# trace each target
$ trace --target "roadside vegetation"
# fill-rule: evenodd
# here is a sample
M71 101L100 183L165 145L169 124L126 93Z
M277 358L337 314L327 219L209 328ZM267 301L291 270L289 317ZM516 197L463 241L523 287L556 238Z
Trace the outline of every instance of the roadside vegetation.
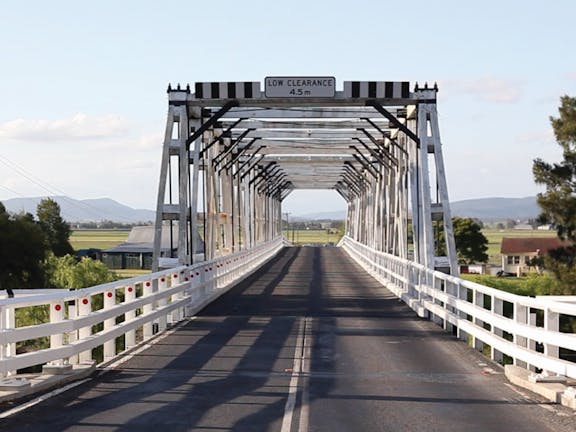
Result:
M0 289L5 289L9 295L13 295L13 290L20 288L82 288L115 280L116 275L108 270L104 263L87 258L78 259L73 255L75 249L70 242L72 231L69 224L62 219L59 206L53 199L44 199L38 205L36 218L30 214L10 214L0 202L0 274Z
M471 274L462 274L461 278L483 285L494 288L514 294L528 296L549 295L553 293L557 290L557 281L551 274L532 274L520 277L499 277L487 275Z

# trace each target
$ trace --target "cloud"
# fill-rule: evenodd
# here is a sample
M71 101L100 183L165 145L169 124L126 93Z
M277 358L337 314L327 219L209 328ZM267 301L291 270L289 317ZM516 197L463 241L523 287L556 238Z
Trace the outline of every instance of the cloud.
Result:
M140 150L154 150L162 148L164 139L163 135L159 133L150 134L139 137L134 145Z
M114 115L98 116L89 116L83 113L79 113L69 118L53 120L45 120L39 119L35 120L17 119L0 124L0 138L22 141L71 141L103 139L122 136L126 135L128 128L128 124L123 118Z
M555 142L555 138L553 130L550 127L550 129L538 131L531 131L520 134L515 137L515 143L525 144L534 143L540 144L545 143L551 143Z
M495 103L513 103L519 101L521 97L521 86L518 82L492 77L485 77L472 80L461 81L453 80L440 83L446 87L449 94L465 94L475 96L485 101Z
M108 139L94 140L84 146L85 149L94 152L105 152L112 151L116 154L124 153L133 154L134 152L145 153L155 152L155 154L161 155L161 151L163 144L163 135L159 133L151 133L138 136L109 137Z

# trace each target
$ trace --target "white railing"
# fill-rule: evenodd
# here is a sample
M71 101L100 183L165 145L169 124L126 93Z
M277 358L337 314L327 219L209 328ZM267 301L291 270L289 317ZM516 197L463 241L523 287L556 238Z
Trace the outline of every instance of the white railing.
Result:
M428 269L413 262L374 250L346 236L341 243L345 251L369 273L417 312L418 316L429 318L480 350L489 348L492 359L500 362L506 361L532 370L540 369L546 372L576 378L576 363L560 359L560 349L567 349L576 352L576 333L560 332L560 318L576 318L576 297L550 296L529 297L512 294Z
M15 290L15 298L0 297L0 377L12 376L20 369L46 364L52 368L69 368L78 363L93 362L92 349L103 346L103 360L108 361L121 352L151 337L168 326L194 314L258 268L284 246L281 238L251 249L242 251L188 267L184 266L115 282L77 290L46 289L38 290ZM22 314L39 313L49 318L43 322L32 325L20 326L17 321ZM18 346L41 339L49 342L49 347L21 353L17 352ZM124 336L123 346L117 347L116 339Z

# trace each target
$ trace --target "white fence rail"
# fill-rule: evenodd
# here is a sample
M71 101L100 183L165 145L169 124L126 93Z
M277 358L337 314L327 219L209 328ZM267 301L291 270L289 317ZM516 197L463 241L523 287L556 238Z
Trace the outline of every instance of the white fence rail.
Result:
M576 318L576 297L555 297L549 296L529 297L512 294L428 269L413 262L374 250L345 236L340 244L355 261L413 309L422 317L429 318L464 340L468 341L478 350L489 348L492 359L501 362L509 362L532 370L539 369L545 372L576 378L576 363L560 358L561 350L565 353L576 354L576 333L560 331L560 322Z
M79 363L92 362L93 349L102 345L104 362L123 351L163 330L169 325L195 313L254 271L283 247L282 238L250 249L191 266L173 268L168 270L83 289L71 290L52 289L34 290L15 290L15 298L0 298L0 377L12 376L19 370L40 365L66 368ZM49 317L47 322L24 326L19 325L18 316L39 313ZM24 344L43 339L49 341L49 348L38 349L21 352ZM124 336L123 346L118 347L117 338Z

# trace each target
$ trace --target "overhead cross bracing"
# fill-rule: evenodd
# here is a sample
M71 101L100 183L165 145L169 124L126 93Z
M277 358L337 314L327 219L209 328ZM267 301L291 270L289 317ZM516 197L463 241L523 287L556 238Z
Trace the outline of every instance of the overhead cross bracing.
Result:
M382 251L420 262L429 267L439 267L435 231L439 221L447 235L444 249L450 271L456 273L456 261L436 111L436 88L415 86L412 92L408 82L365 81L345 81L342 91L336 91L334 78L300 79L284 78L266 78L264 91L259 82L204 83L168 89L169 106L158 199L156 232L160 233L163 224L170 223L175 231L172 255L181 264L188 264L197 259L207 259L250 247L280 235L282 218L281 203L294 189L331 189L337 191L348 203L347 235ZM159 263L161 252L156 250L154 261ZM203 245L194 234L200 229ZM316 89L313 85L326 85L330 88ZM300 97L277 97L280 93ZM310 87L293 87L308 82ZM409 242L408 230L413 233Z

